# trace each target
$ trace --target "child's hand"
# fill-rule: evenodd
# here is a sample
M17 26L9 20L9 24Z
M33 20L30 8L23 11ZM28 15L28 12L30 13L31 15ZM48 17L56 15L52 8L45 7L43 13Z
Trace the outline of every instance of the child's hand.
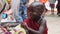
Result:
M23 22L22 24L21 22L21 27L24 27L22 28L27 29L27 24Z
M17 34L25 34L23 33L25 32L21 31Z

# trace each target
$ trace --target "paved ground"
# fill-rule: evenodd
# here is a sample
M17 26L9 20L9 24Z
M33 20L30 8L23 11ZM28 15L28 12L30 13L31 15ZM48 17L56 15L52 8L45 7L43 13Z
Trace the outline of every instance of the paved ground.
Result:
M48 29L48 34L60 34L60 17L56 16L58 15L53 16L51 15L47 15L46 17Z

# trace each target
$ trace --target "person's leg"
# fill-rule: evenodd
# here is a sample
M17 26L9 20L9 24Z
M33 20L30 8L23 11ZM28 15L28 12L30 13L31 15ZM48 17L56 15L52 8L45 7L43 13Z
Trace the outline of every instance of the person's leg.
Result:
M58 10L57 15L60 16L60 7L57 7L57 12Z
M51 8L51 14L54 15L54 8Z
M54 4L50 4L51 10L51 14L54 15L54 6L55 8Z

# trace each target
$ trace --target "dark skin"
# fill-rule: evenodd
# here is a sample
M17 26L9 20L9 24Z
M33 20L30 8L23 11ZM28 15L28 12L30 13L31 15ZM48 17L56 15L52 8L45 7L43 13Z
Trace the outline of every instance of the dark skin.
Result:
M35 34L43 34L46 24L44 20L43 21L38 29L40 30L37 31L35 30L29 27L28 27L26 23L23 23L22 26L24 25L24 28L34 33ZM32 20L38 22L40 18L39 19L40 16L39 15L42 15L42 13L37 10L33 11L33 12L29 10L28 9L29 13L29 14ZM37 15L38 15L38 16L37 16Z
M28 30L36 34L43 34L44 28L45 30L46 23L43 22L40 26L39 29L39 31L37 31L27 26L28 25L24 23L24 26L23 27Z

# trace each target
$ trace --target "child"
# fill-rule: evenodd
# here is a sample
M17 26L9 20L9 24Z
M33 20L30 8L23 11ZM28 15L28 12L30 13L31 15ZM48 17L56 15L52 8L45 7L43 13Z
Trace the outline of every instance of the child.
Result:
M20 25L29 31L27 32L30 34L47 34L48 33L47 30L46 20L45 20L43 15L42 17L43 11L44 13L44 8L45 8L43 4L44 3L37 2L33 2L28 8L28 18L29 19L25 20L23 24Z

